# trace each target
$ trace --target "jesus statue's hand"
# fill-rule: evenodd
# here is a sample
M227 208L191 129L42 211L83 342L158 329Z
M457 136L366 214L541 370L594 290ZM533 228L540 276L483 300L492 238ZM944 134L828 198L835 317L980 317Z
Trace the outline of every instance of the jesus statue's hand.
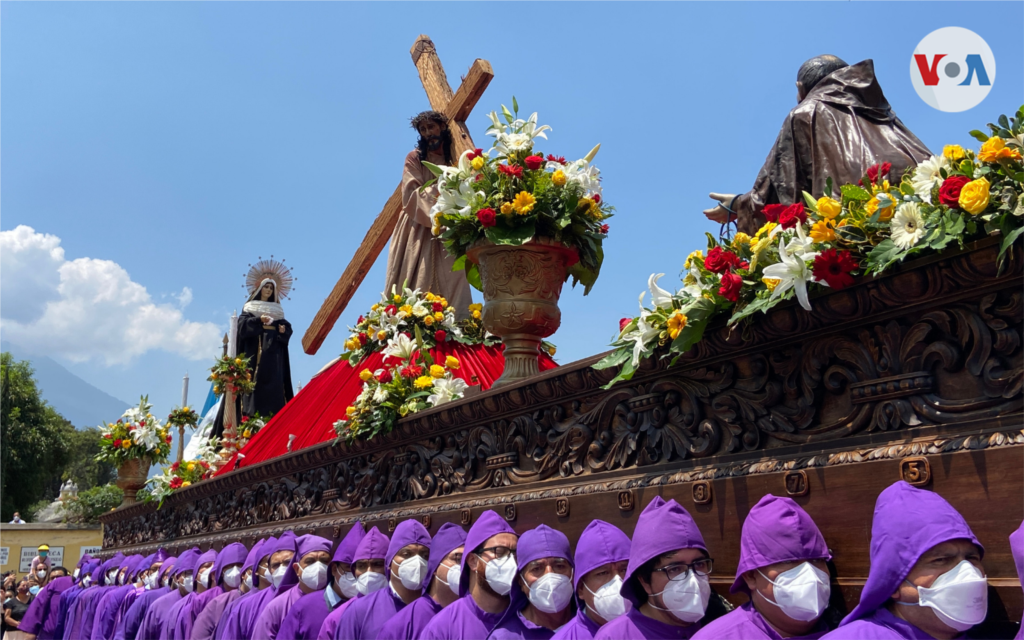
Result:
M703 212L707 218L720 224L725 224L736 220L736 214L725 207L731 206L732 201L737 197L733 194L723 194L711 192L708 197L718 201L720 204L705 210Z
M267 315L261 315L261 320L264 325L268 325L272 323L273 322L273 318L271 316Z

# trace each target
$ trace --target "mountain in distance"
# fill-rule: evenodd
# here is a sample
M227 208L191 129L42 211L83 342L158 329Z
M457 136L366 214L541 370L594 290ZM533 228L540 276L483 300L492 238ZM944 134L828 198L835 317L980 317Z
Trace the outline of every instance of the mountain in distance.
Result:
M112 396L83 380L49 357L30 354L5 341L0 344L1 351L10 352L15 360L29 360L34 370L34 377L43 399L59 413L77 428L100 426L105 421L110 421L123 414L131 405Z

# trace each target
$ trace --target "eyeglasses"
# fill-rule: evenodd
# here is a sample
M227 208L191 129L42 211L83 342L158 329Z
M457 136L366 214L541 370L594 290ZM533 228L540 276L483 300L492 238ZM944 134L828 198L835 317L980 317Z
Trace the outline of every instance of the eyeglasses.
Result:
M702 559L690 564L684 563L675 563L653 571L664 573L668 579L673 581L684 579L691 568L698 576L707 576L712 572L713 564L713 559L712 558Z
M477 555L481 555L485 552L490 552L495 558L500 559L514 553L516 549L505 546L493 546L495 547L481 548L477 553Z

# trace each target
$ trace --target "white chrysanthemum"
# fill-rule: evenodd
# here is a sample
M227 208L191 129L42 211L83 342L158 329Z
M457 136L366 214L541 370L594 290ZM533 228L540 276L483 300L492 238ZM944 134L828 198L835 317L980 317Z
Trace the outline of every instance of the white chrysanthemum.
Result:
M918 203L905 203L898 208L891 221L891 236L894 243L901 249L909 249L919 242L925 232L923 215L922 217Z
M373 401L377 403L381 403L385 401L388 397L388 391L382 386L378 386L373 394Z
M931 194L934 187L941 186L943 179L940 170L944 168L948 170L950 166L947 158L943 156L933 156L918 165L912 179L912 186L917 196L927 203L931 203Z
M419 318L422 318L431 313L429 308L421 301L418 301L412 308L413 315Z

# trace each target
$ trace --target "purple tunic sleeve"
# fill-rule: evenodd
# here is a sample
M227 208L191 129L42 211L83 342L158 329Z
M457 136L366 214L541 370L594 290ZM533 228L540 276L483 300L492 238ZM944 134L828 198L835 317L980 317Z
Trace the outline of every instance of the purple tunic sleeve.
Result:
M234 589L219 594L210 601L195 618L189 640L213 640L219 620L231 604L243 595L239 590Z
M588 617L584 609L580 608L572 620L554 633L551 640L592 640L597 632L601 628L598 624Z
M196 594L194 592L186 595L174 603L165 617L159 633L159 640L173 640L175 627L183 609Z
M418 640L430 620L442 610L441 606L428 596L424 596L411 603L384 624L377 636L377 640Z
M375 640L382 626L399 611L405 607L404 602L394 594L389 586L363 598L356 599L341 618L334 636L334 640Z
M421 640L475 640L487 637L490 632L500 621L503 614L489 614L478 607L471 595L467 594L435 615L422 631ZM467 541L467 546L471 546L471 542Z
M91 640L108 640L113 637L117 613L123 600L127 596L127 592L134 589L132 585L112 587L102 598L97 606L91 636Z
M278 631L278 636L283 639L298 640L315 640L323 623L329 612L323 589L303 596L296 601L283 620Z
M156 590L146 591L137 596L115 629L114 640L135 640L150 605L157 599L169 593L170 589L165 587Z
M254 625L251 636L252 640L276 640L282 621L292 606L301 596L306 595L295 585L268 603Z
M340 605L326 617L317 636L317 640L334 640L336 631L338 627L341 618L347 609L352 603L356 602L359 598L353 598Z
M895 616L886 609L882 608L875 611L870 615L844 624L835 630L823 636L822 640L933 640L931 636L912 624Z
M171 609L183 597L177 589L172 589L165 595L154 600L148 610L136 636L136 640L159 640L164 624Z
M687 640L703 627L699 622L686 627L670 625L647 617L642 614L636 608L602 626L595 636L595 640Z

